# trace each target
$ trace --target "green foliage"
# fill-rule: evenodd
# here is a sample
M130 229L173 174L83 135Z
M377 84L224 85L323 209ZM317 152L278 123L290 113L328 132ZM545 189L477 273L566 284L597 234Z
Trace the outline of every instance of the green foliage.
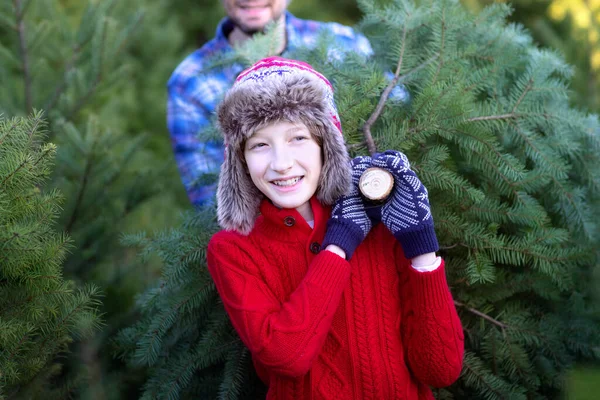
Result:
M143 315L142 319L134 325L121 331L115 341L120 357L127 358L133 367L150 367L150 377L144 387L143 399L156 399L203 398L218 399L259 398L261 388L253 374L250 356L232 328L215 289L212 279L205 266L206 246L211 236L218 230L214 208L205 208L194 214L189 213L180 229L162 233L150 238L143 234L128 235L123 238L124 244L141 247L141 259L157 254L165 264L159 284L138 297L137 304Z
M99 301L99 288L91 284L81 288L72 281L63 279L63 265L73 245L67 235L56 230L54 225L61 210L62 195L56 190L44 191L40 190L51 174L56 146L50 143L44 143L44 133L45 123L37 111L29 118L0 119L0 399L33 398L45 391L45 397L60 398L63 388L53 388L48 381L54 375L60 373L60 364L54 361L56 357L66 351L70 342L90 337L101 327L98 315Z
M504 23L510 9L500 5L489 7L474 17L450 2L433 3L396 1L393 6L379 10L369 2L360 2L367 15L362 25L376 48L377 59L386 69L399 71L399 81L408 87L413 98L409 107L389 105L378 123L376 137L380 148L396 148L405 151L430 193L436 227L467 336L468 355L460 382L448 391L458 398L553 398L562 388L562 376L577 358L597 359L598 331L588 298L590 270L597 262L598 226L599 126L597 117L569 108L568 83L573 71L554 52L535 48L528 33L518 26ZM326 76L339 76L333 67ZM398 44L386 51L389 42Z
M92 99L123 79L130 66L119 63L120 54L127 48L127 42L141 19L140 12L131 15L126 22L115 18L115 1L105 1L96 5L89 3L77 25L73 25L57 0L48 0L36 2L18 0L13 2L4 2L0 9L3 21L7 21L6 30L3 34L2 59L0 74L3 85L0 111L6 115L19 115L30 112L34 105L42 110L54 120L60 117L73 120Z
M454 1L418 1L398 0L381 4L367 0L358 2L365 14L361 26L375 48L375 56L367 61L352 54L341 63L327 58L326 38L316 50L296 53L333 80L346 138L354 153L366 153L362 127L376 108L385 87L391 83L382 71L392 71L411 94L409 103L390 98L372 129L378 149L396 148L406 153L429 191L436 228L447 267L451 287L465 329L467 354L461 379L452 387L435 392L439 399L555 398L563 389L564 375L577 359L598 360L598 311L591 302L591 268L598 264L600 164L600 126L597 117L569 107L568 85L574 71L555 52L536 48L527 30L506 22L510 9L504 5L490 6L474 17ZM208 209L189 218L182 228L151 238L141 236L127 241L141 246L143 254L159 256L165 262L161 285L141 295L137 303L144 319L119 335L120 355L134 364L150 366L150 376L144 398L185 398L199 394L218 399L218 385L233 385L229 393L248 388L251 371L231 365L226 355L243 351L231 342L231 331L206 270L203 250L215 229L214 210ZM249 62L263 54L266 37L244 49L235 60Z
M533 39L539 44L553 48L560 52L565 58L567 62L575 67L573 76L570 81L571 97L571 103L578 107L596 113L600 113L600 90L598 60L598 39L600 32L598 12L599 4L594 2L577 2L561 0L512 0L510 5L514 10L509 17L511 21L521 24L531 31ZM462 0L470 9L477 11L494 2L489 0ZM557 15L557 10L561 10L567 14L562 16Z
M76 281L95 282L106 294L102 307L108 325L90 339L76 341L70 345L72 355L62 362L67 366L59 378L70 383L85 370L93 372L82 397L112 397L138 375L132 371L119 371L123 366L115 363L106 347L110 336L133 318L130 312L134 293L144 289L154 278L151 264L145 274L131 274L134 263L132 251L119 246L119 237L122 231L150 226L161 218L144 217L145 209L164 188L163 182L174 182L166 176L171 170L160 165L171 165L170 160L158 162L156 156L148 151L148 136L142 131L130 134L146 116L136 111L144 108L143 102L132 111L125 106L138 94L131 82L132 76L141 75L132 55L144 16L143 3L108 1L71 2L63 0L19 1L0 3L0 112L8 116L28 114L32 108L42 109L50 127L51 136L42 140L52 140L58 147L54 173L41 189L49 192L58 188L64 197L63 208L54 223L72 237L73 250L65 256L64 266L67 277ZM164 81L150 87L164 86ZM155 107L165 108L157 101ZM155 118L148 123L159 124Z

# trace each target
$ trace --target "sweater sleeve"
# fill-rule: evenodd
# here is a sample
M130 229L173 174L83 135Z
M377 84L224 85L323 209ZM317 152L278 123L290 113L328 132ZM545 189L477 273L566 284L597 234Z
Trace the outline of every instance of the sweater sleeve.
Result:
M309 371L313 361L318 355L330 329L334 315L350 276L350 263L330 251L321 251L309 266L307 274L285 302L279 301L267 285L254 262L258 257L252 257L251 249L243 249L230 240L217 239L213 238L209 244L207 254L208 268L228 314L235 329L256 360L276 374L293 377L303 375ZM280 265L270 265L266 268L286 268Z
M401 331L406 352L408 364L415 377L422 383L435 387L443 387L451 385L461 374L464 349L464 333L446 280L444 260L436 270L428 272L420 272L410 267L410 263L404 256L401 249L397 246L396 256L400 277L400 293L402 304L402 322Z

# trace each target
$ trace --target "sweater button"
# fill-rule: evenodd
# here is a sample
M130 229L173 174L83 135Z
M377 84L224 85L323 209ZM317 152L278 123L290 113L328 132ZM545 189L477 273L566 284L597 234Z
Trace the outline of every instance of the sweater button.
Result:
M284 218L284 224L289 227L291 227L295 225L295 218L291 216L288 216Z
M319 243L315 242L313 242L310 246L310 251L314 254L318 254L320 251L321 247Z

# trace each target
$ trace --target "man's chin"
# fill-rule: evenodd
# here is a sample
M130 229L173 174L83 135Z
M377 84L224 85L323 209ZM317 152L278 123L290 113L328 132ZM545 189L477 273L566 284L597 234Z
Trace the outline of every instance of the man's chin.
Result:
M238 29L247 35L253 35L257 33L264 33L266 28L271 22L280 20L281 16L273 19L269 19L269 20L263 23L257 22L253 24L247 24L242 22L236 18L232 18L232 21L236 27Z
M257 33L263 33L264 31L264 27L260 28L252 28L240 26L238 24L238 28L245 34L249 36L251 36Z
M249 25L241 23L238 21L233 21L236 27L245 34L248 35L253 35L257 33L264 33L265 27L269 24L260 24L262 25L257 24Z

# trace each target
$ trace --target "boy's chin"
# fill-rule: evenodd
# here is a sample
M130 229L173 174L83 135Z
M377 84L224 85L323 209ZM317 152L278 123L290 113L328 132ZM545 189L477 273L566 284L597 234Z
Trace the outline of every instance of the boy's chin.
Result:
M277 207L281 209L296 209L300 207L308 202L308 200L300 201L282 201L279 199L270 199L273 204Z
M281 209L297 209L305 204L310 201L311 196L304 195L300 196L296 196L293 198L283 198L280 196L267 196L275 206Z

